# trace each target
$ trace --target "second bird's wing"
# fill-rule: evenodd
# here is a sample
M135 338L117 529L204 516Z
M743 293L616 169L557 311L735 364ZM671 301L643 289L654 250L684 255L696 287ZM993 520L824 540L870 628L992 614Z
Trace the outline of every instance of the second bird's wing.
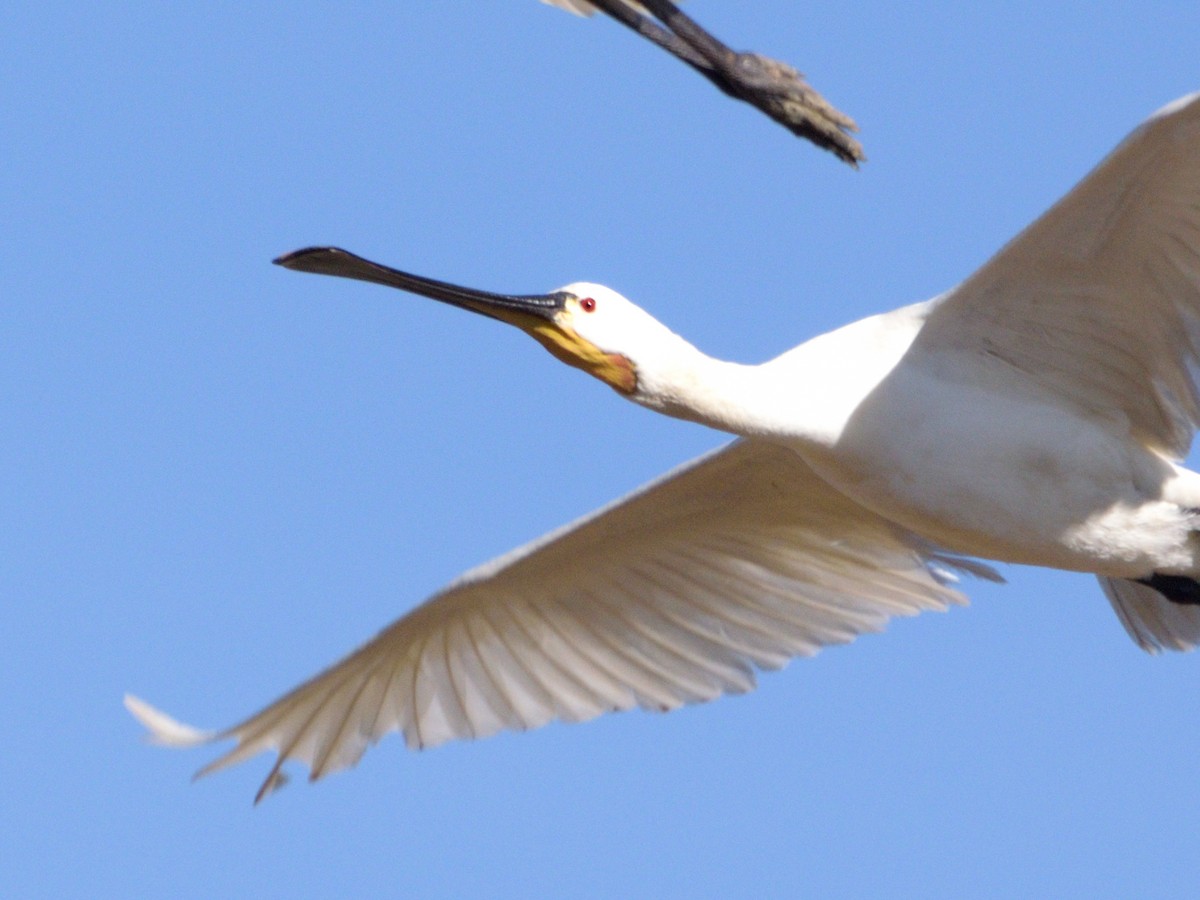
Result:
M477 738L505 729L531 729L555 719L578 721L636 706L662 711L754 687L754 667L776 669L790 659L883 627L888 618L960 602L946 567L992 576L989 569L939 552L828 486L793 451L763 442L739 441L682 467L620 501L471 572L393 624L355 652L247 720L223 732L204 732L182 725L131 696L126 703L159 743L181 746L232 738L238 745L200 774L276 749L279 757L259 796L274 788L281 763L294 758L308 765L313 779L355 763L367 747L392 730L402 731L410 747L429 747L454 738Z
M1195 374L1200 366L1200 93L1170 103L1137 129L1071 191L935 307L912 350L955 356L947 370L969 378L1002 379L1015 372L1084 412L1123 417L1141 442L1176 459L1185 455L1200 416Z

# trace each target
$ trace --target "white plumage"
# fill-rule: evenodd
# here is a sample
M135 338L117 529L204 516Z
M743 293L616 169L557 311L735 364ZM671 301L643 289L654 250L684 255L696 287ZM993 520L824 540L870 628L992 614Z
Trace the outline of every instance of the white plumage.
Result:
M314 778L353 764L382 734L399 729L414 747L640 706L660 710L752 688L755 671L883 627L887 619L961 601L951 584L955 569L995 578L974 556L1095 573L1129 633L1144 649L1188 649L1200 641L1200 592L1189 594L1200 571L1200 476L1178 465L1200 420L1196 373L1200 350L1200 101L1193 94L1153 115L1076 188L962 284L939 298L851 324L756 367L711 360L618 294L598 285L577 284L540 298L492 296L407 275L332 249L302 251L279 260L284 266L399 286L521 326L563 359L597 376L639 404L742 436L730 446L687 465L625 499L468 574L340 662L237 726L217 733L185 727L133 697L126 702L158 742L178 747L231 738L237 745L204 773L273 749L279 757L259 796L279 784L279 767L290 758L306 763ZM581 13L586 3L556 2Z

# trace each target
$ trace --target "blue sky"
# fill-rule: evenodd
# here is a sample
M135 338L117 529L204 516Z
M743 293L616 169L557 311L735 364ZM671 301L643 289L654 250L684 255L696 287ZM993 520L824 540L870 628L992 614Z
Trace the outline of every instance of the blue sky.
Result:
M1194 894L1200 796L1200 657L1142 655L1087 576L1006 567L1007 586L969 583L972 607L914 619L764 678L756 694L661 716L635 713L414 754L390 737L354 770L310 787L301 781L252 809L267 758L192 785L188 776L211 756L145 747L120 698L129 689L198 725L227 725L340 656L464 569L527 540L722 442L722 436L637 409L502 326L376 287L296 275L268 264L280 252L330 242L412 271L494 290L537 292L579 279L610 283L712 354L752 363L854 318L926 298L956 283L1063 192L1153 109L1200 86L1195 2L829 4L695 0L690 9L728 42L790 60L859 124L870 161L857 173L803 144L608 21L583 21L528 0L394 4L10 4L0 35L0 106L5 124L0 179L0 369L4 752L0 758L0 893L9 896L502 897L955 896L1181 896Z

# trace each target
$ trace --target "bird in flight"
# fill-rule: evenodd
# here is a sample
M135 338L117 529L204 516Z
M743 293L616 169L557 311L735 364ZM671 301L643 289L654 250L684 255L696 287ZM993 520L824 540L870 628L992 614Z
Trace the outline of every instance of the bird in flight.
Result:
M181 747L231 739L236 745L201 775L273 749L278 755L258 798L280 785L285 761L304 762L312 780L355 763L370 744L398 729L413 748L637 707L660 710L750 690L756 671L884 627L889 618L960 603L956 574L998 578L980 558L1093 573L1131 638L1145 651L1188 650L1200 642L1200 475L1181 466L1200 417L1200 94L1192 94L1156 112L1068 194L962 283L939 297L862 320L815 338L759 366L711 359L626 298L599 284L576 283L544 295L496 294L411 275L334 248L309 248L275 260L284 268L374 282L424 296L519 327L559 359L592 375L634 403L738 436L730 445L682 466L621 500L467 573L339 662L237 725L216 732L193 729L129 695L125 703L159 744Z

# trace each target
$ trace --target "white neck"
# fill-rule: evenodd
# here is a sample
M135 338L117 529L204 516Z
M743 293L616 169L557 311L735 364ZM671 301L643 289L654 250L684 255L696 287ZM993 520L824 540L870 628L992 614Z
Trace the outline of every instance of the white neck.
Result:
M638 389L633 399L643 405L675 417L693 421L734 434L828 447L836 443L852 414L905 355L924 320L929 304L921 304L866 319L813 339L779 357L760 365L745 365L712 359L672 332L658 343L648 365L638 365Z
M638 389L633 399L640 404L674 417L699 423L723 431L744 436L793 437L795 429L795 417L788 414L794 407L782 393L780 379L772 377L771 364L752 366L718 360L707 355L679 338L668 357L658 359L651 370L638 369Z

